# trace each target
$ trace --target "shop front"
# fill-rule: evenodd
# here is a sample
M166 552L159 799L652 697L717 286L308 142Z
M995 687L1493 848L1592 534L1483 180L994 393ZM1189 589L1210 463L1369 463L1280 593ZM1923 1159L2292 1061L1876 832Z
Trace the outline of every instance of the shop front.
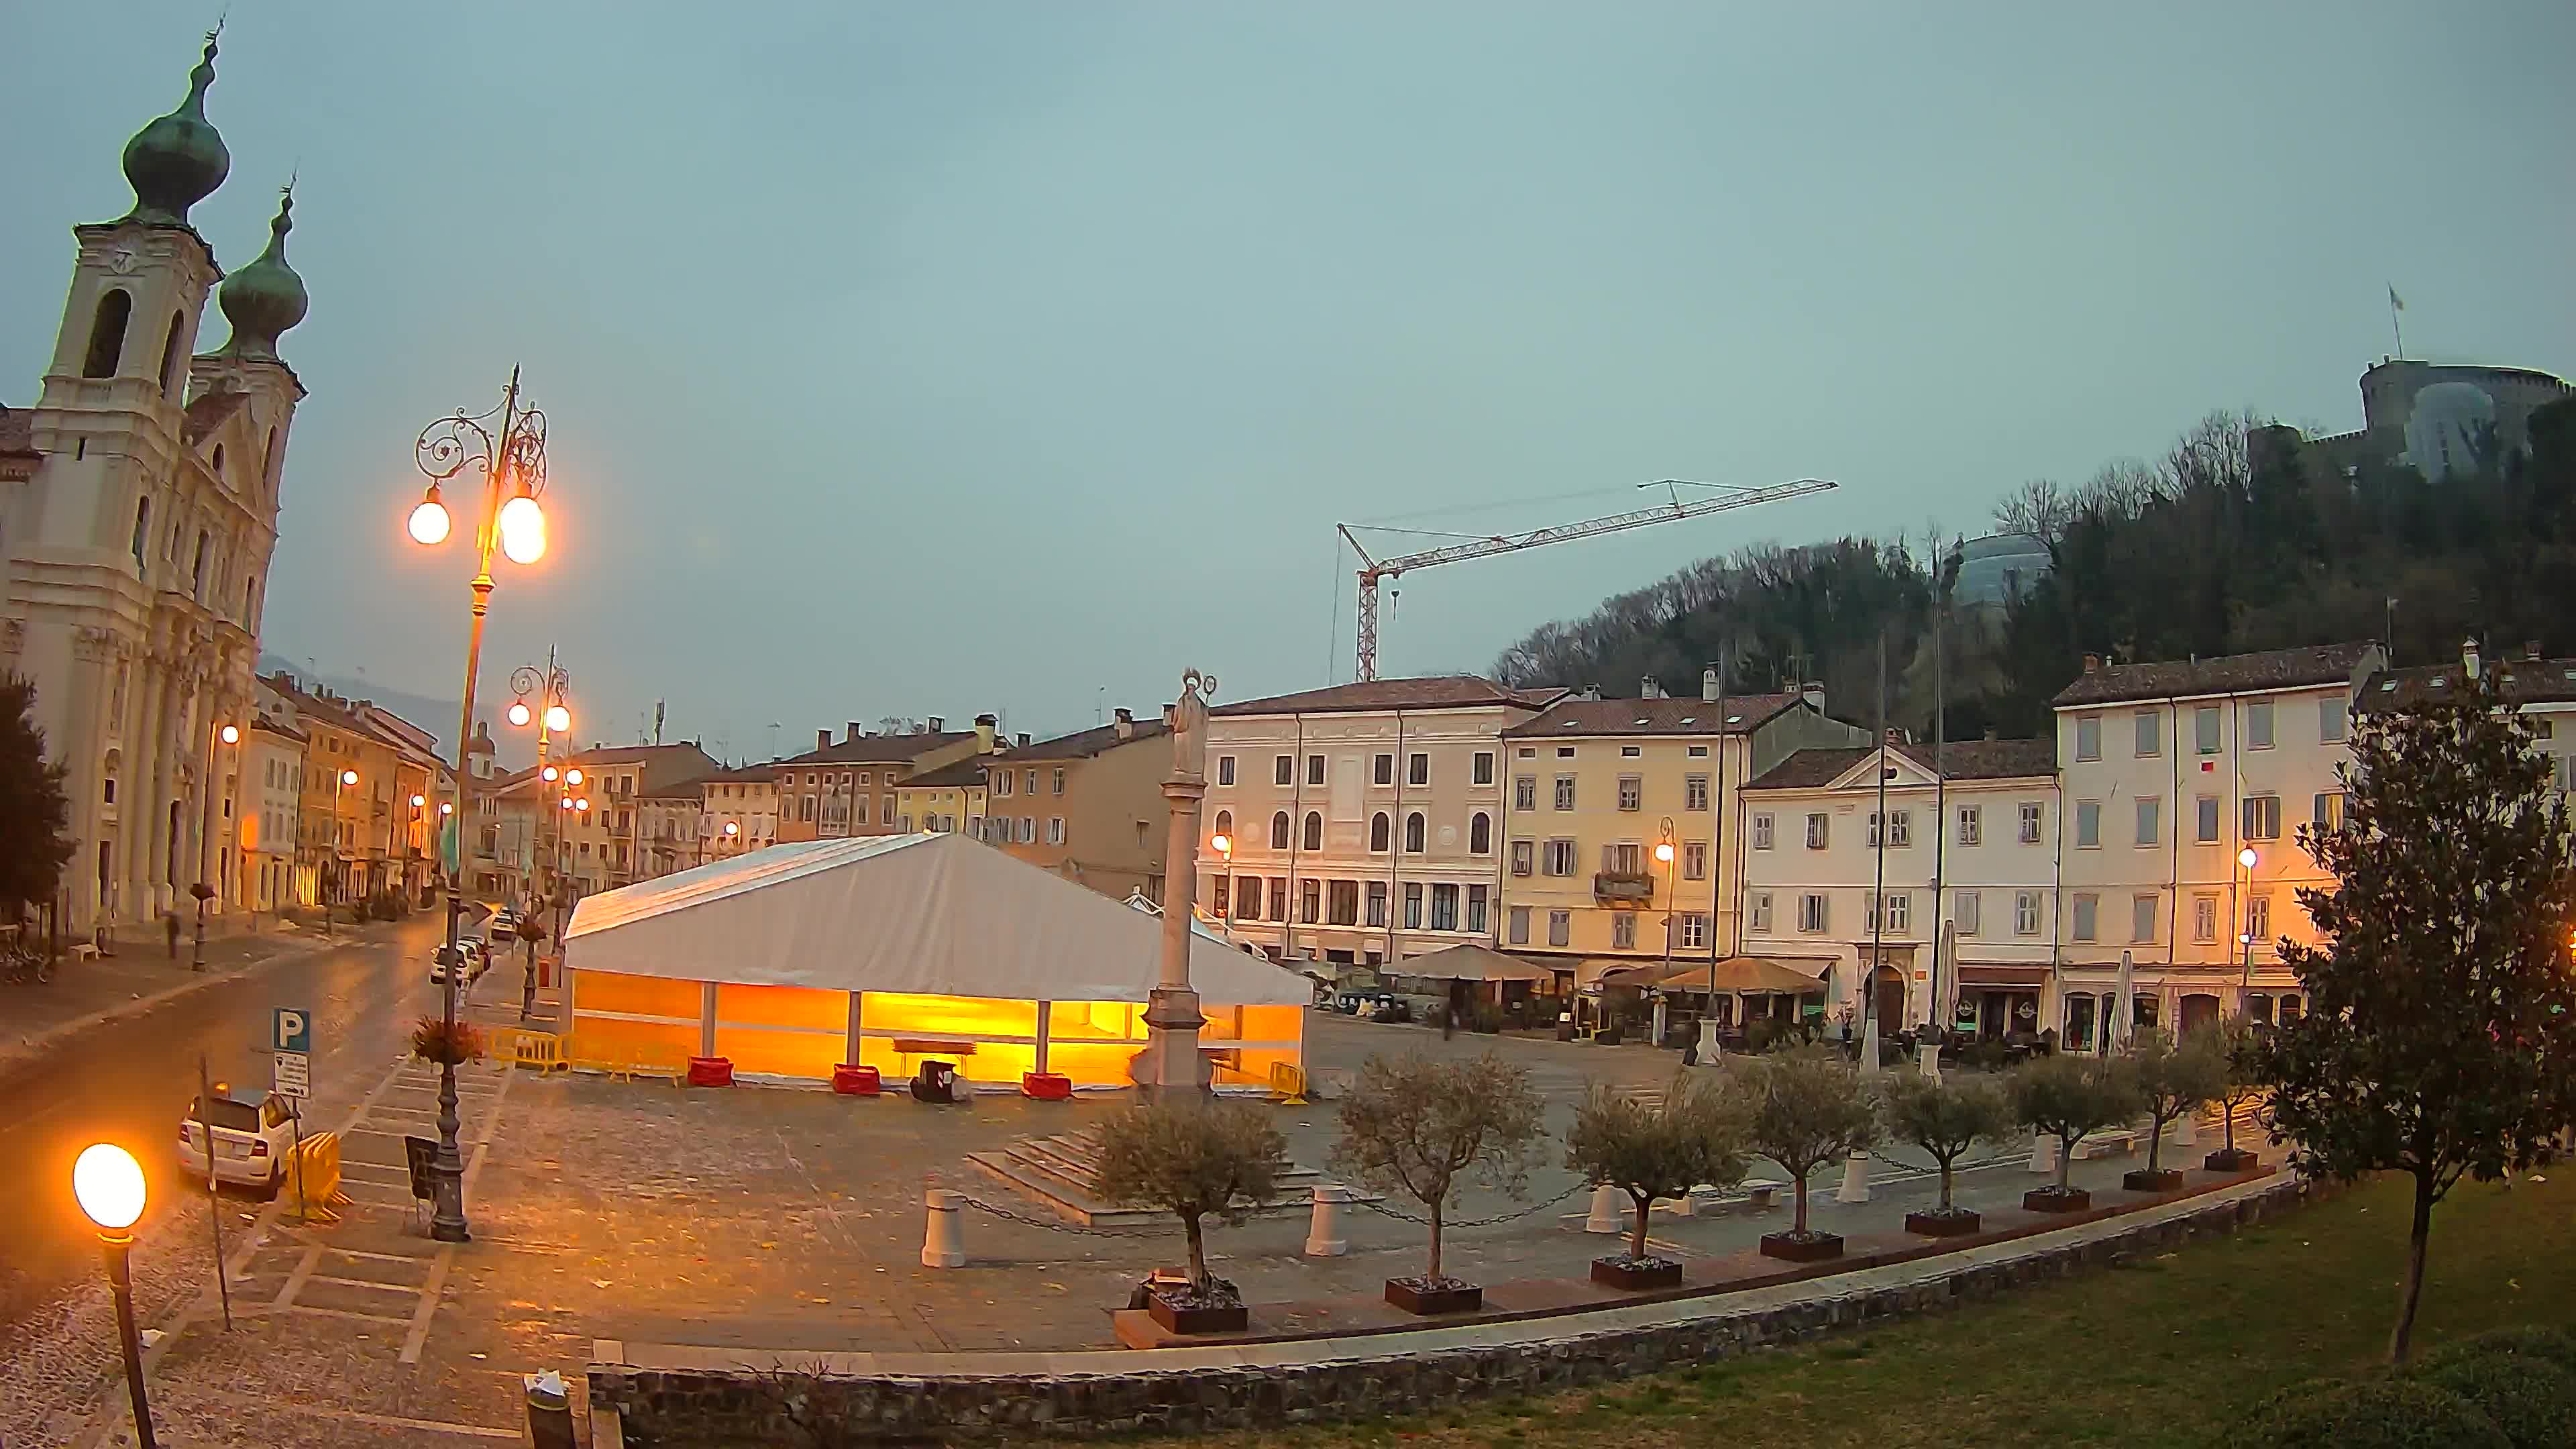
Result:
M2036 1037L2043 1029L2042 1004L2049 973L2048 966L1964 961L1959 964L1957 1003L1952 1029L1986 1041Z

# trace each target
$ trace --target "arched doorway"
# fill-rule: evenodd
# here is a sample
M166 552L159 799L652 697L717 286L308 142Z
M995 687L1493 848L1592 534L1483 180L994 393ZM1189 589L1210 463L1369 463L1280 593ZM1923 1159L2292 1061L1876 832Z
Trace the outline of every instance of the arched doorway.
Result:
M2220 1018L2220 1000L2215 994L2185 994L2180 1001L2178 1029L2181 1034L2187 1036L2196 1031L2216 1026Z

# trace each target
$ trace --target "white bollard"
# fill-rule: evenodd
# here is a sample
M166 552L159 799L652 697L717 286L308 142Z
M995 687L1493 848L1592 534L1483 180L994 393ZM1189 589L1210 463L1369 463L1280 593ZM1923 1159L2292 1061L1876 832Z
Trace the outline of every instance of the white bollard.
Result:
M2057 1168L2059 1141L2053 1134L2039 1133L2035 1137L2030 1166L2033 1173L2054 1175Z
M924 1267L941 1268L963 1267L966 1262L960 1222L962 1194L952 1190L932 1188L925 1191L926 1225L921 1260Z
M1923 1078L1937 1084L1942 1080L1939 1060L1941 1049L1939 1043L1923 1043L1918 1048L1919 1073Z
M2195 1107L2179 1115L2173 1124L2169 1140L2170 1144L2178 1148L2187 1149L2196 1146L2199 1108Z
M1344 1255L1350 1250L1343 1225L1344 1205L1356 1200L1358 1195L1352 1187L1326 1184L1312 1187L1310 1229L1303 1251L1306 1256L1326 1257Z
M1618 1234L1627 1230L1626 1214L1630 1204L1625 1193L1606 1183L1595 1188L1584 1229L1589 1234Z
M1867 1153L1853 1153L1846 1159L1842 1182L1835 1195L1837 1203L1852 1204L1867 1203L1870 1199L1868 1176L1870 1159Z

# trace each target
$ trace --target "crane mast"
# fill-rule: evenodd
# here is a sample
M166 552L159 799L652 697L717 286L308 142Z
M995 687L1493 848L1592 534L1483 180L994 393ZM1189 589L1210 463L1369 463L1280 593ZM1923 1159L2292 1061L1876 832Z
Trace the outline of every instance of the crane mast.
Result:
M1337 524L1337 529L1359 558L1356 667L1359 681L1376 679L1379 584L1411 570L1517 551L1833 490L1839 485L1831 480L1804 479L1768 487L1747 489L1728 488L1724 496L1684 502L1677 491L1682 487L1726 488L1687 480L1663 480L1638 486L1668 490L1670 503L1516 534L1464 538L1458 542L1385 559L1373 558L1352 529L1369 525Z

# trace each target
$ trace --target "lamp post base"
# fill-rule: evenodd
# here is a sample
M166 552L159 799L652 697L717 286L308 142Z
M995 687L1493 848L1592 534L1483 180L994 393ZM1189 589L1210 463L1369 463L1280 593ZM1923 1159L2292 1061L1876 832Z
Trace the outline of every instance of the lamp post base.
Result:
M139 1449L157 1449L142 1372L140 1339L133 1309L128 1255L135 1238L126 1231L102 1230L100 1237L118 1325L121 1352Z
M1199 1048L1199 1029L1204 1023L1197 995L1191 988L1157 988L1151 992L1144 1020L1149 1029L1147 1045L1131 1062L1131 1077L1146 1098L1204 1097L1211 1091L1212 1070Z

